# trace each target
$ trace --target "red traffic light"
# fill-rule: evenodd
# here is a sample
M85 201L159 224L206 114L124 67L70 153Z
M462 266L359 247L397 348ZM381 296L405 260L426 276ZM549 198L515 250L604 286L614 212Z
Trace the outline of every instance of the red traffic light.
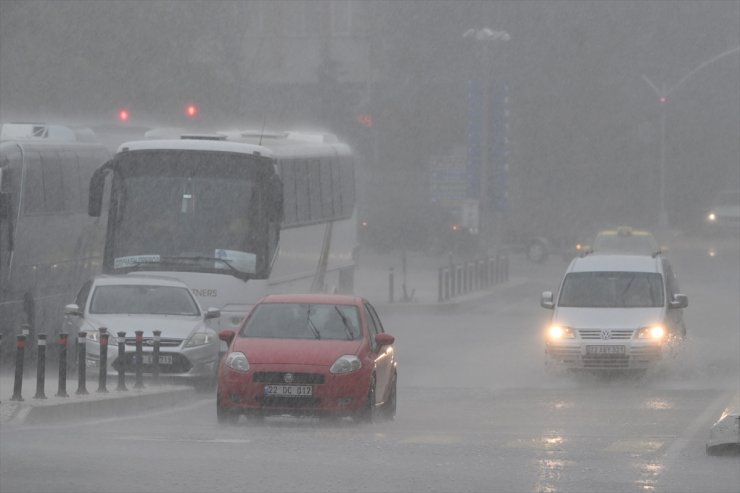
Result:
M665 96L661 96L659 99L659 103L662 104L668 103L667 102L667 97Z
M371 114L359 114L356 118L358 122L359 123L364 126L370 128L373 126L374 122L373 123L373 118Z
M119 121L123 122L127 122L129 119L130 114L127 108L120 108L118 112L118 117Z
M198 114L199 111L197 105L193 103L189 103L186 107L185 109L185 113L187 117L191 118L195 118Z

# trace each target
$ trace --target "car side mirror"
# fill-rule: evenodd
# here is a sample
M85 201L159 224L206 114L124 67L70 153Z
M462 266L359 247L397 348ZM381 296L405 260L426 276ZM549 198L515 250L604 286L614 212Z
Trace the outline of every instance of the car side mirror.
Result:
M388 346L392 345L396 339L392 335L385 333L380 333L375 336L375 341L379 347Z
M206 312L204 316L204 320L209 320L211 319L220 318L221 314L220 309L212 307L209 307Z
M544 291L541 295L540 303L541 307L548 309L554 309L553 292L551 291Z
M236 334L237 333L233 330L229 329L224 329L218 333L219 339L225 342L226 344L230 346Z
M669 304L669 308L676 308L674 309L682 308L686 308L688 305L688 297L684 294L673 294L673 298Z
M77 304L67 304L64 309L64 313L65 315L74 316L82 316L82 314Z

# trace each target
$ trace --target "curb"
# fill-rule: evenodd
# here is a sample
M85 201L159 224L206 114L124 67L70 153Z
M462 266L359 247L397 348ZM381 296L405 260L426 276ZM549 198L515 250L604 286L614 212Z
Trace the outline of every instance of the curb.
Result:
M196 392L193 387L177 386L166 388L159 388L153 387L144 391L136 390L130 390L125 393L95 394L90 394L90 398L80 397L76 400L69 401L35 402L31 405L17 402L17 408L6 422L13 425L26 424L58 424L63 422L80 421L95 418L107 418L119 416L123 414L146 411L161 407L174 406L192 399Z

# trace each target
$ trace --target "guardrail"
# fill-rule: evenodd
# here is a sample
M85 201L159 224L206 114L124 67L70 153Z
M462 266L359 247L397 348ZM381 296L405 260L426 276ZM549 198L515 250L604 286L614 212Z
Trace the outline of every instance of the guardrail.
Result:
M502 252L492 256L455 263L451 261L449 265L440 267L438 271L438 302L448 301L458 296L478 290L486 289L491 286L508 280L509 274L509 261L508 254Z

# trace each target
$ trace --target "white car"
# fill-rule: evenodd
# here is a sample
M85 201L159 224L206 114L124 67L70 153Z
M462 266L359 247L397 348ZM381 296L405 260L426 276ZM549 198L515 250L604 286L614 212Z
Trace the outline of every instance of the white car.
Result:
M660 256L640 255L595 254L576 258L570 264L561 283L557 300L550 290L542 293L541 306L554 311L545 334L545 351L548 364L557 364L572 369L611 370L644 370L654 365L669 354L675 354L686 335L682 309L689 305L687 296L679 292L677 282L667 258Z
M160 377L190 382L199 387L208 387L215 383L221 343L214 328L221 311L213 308L204 312L186 285L177 279L136 274L117 276L100 275L85 283L79 292L74 303L65 306L65 325L71 336L81 331L86 332L86 368L98 371L100 358L100 327L106 327L110 335L107 356L109 373L124 367L126 373L135 374L136 330L143 330L142 351L142 374L153 374L154 330L161 331L160 340L159 365ZM125 332L125 358L119 358L117 332Z

